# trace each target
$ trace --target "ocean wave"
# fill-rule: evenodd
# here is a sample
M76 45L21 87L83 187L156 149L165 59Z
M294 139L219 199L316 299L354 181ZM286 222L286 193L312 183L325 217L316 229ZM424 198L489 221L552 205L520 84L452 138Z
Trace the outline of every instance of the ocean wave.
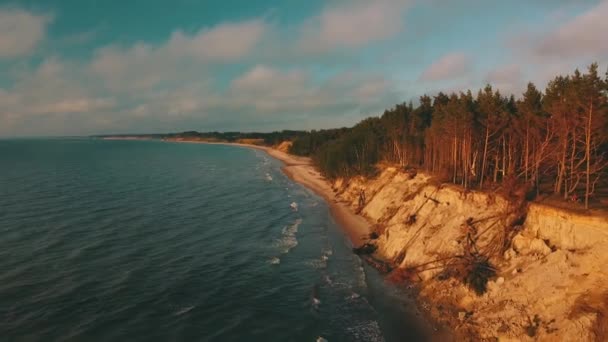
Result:
M195 306L186 306L188 307L184 307L177 311L174 315L177 316L184 314L192 310Z
M307 264L312 267L318 269L323 269L327 268L327 264L329 259L332 254L333 256L333 250L329 249L324 249L326 250L323 250L322 254L319 259L316 259L308 261Z
M78 165L78 174L67 172L63 176L52 175L54 182L40 182L28 192L16 186L1 200L5 237L0 243L0 255L4 255L6 272L0 274L0 300L10 304L0 309L2 340L52 340L56 339L91 340L131 340L135 342L153 339L170 340L177 336L215 340L246 340L253 330L257 339L288 341L307 336L310 341L358 340L365 328L355 327L352 334L345 329L378 317L365 303L365 297L373 298L374 293L358 288L359 264L353 262L350 250L344 248L341 234L327 234L334 223L326 217L322 201L306 193L279 172L279 163L273 161L256 172L246 172L255 164L263 163L252 155L246 160L235 161L218 146L201 155L196 148L188 155L189 145L174 146L179 153L155 153L156 147L142 154L134 143L133 157L120 148L115 159L102 159L104 168L95 157L89 166L76 158L64 164L49 160L51 167L37 162L32 167L41 172L23 180L23 185L33 184L48 168ZM311 283L318 283L320 311L310 314L311 299L307 296ZM295 201L302 210L298 214L286 206ZM282 315L293 317L286 323L276 318ZM45 195L36 196L36 186ZM304 264L309 261L321 271ZM233 165L251 165L236 169ZM117 151L109 146L107 153ZM362 298L353 298L355 291Z
M379 325L377 321L373 320L374 321L365 321L361 323L346 329L352 340L357 341L382 342L385 341L383 336Z
M362 265L359 265L357 272L358 273L357 278L358 286L360 286L362 288L367 288L367 278L365 272L365 271Z
M327 283L333 288L336 289L345 290L349 290L353 288L352 285L346 282L338 281L331 280L331 283Z
M352 292L350 295L345 298L345 299L350 300L355 300L361 298L361 295L355 292Z
M303 221L300 217L292 224L283 228L282 233L282 237L277 241L276 245L281 249L283 254L285 254L298 245L298 241L296 235L299 226Z
M315 269L326 269L327 267L327 260L322 258L320 259L316 259L305 262L305 264Z

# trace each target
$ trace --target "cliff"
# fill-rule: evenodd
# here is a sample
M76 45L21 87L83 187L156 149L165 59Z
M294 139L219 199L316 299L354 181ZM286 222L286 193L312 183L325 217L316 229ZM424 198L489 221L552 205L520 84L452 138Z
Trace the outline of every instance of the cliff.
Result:
M603 341L608 339L608 274L608 218L600 215L591 216L488 193L469 191L453 186L436 183L429 175L404 172L390 167L373 179L355 178L348 181L338 180L333 187L339 200L364 216L374 225L377 234L371 242L377 246L373 257L386 262L394 267L388 278L417 286L420 292L421 305L436 320L452 327L459 340L466 339L540 341Z

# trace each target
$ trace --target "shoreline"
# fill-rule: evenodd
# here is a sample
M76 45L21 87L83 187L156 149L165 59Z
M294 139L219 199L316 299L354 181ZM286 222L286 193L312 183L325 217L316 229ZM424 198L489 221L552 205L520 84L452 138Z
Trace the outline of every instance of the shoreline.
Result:
M305 187L324 199L329 207L333 217L342 230L349 238L354 248L358 247L365 243L368 239L369 235L372 231L372 225L363 217L355 213L348 207L344 204L339 202L330 184L316 169L312 164L311 159L307 157L294 156L270 147L239 143L216 142L164 140L168 142L183 143L194 143L216 145L224 145L256 149L264 151L270 156L278 160L284 164L281 169L285 175L295 182Z
M421 173L411 175L393 167L387 167L374 179L359 178L338 186L340 195L334 193L334 186L319 174L309 158L293 156L274 148L240 143L212 143L259 149L283 163L282 171L291 179L324 198L329 206L333 217L355 247L365 243L374 224L378 226L379 235L372 243L377 247L374 256L399 272L390 275L393 282L410 284L415 290L416 306L429 330L432 340L467 338L495 340L551 340L561 337L568 339L591 340L606 337L600 329L606 322L604 314L608 308L607 293L599 284L606 283L606 273L601 270L606 261L608 246L608 216L600 212L581 212L537 202L516 202L513 198L482 191L467 191L457 186L445 186L429 181L431 176ZM485 279L483 288L479 290L467 282L468 277L453 260L462 260L472 245L462 243L465 233L475 249L483 250L494 273ZM353 208L361 189L365 189L370 199L362 209L365 218L356 214ZM498 240L510 231L507 243ZM196 141L173 141L177 142L208 143ZM537 293L547 293L539 299ZM396 197L402 201L395 206Z

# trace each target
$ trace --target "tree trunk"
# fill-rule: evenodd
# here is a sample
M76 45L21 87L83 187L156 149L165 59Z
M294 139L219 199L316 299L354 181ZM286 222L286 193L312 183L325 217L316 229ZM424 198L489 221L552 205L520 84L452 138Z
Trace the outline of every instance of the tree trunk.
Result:
M452 163L453 171L453 183L456 184L457 176L457 139L456 135L454 136L453 151Z
M558 164L558 174L555 186L555 190L554 190L556 194L561 194L562 184L564 181L564 177L566 166L567 146L568 134L565 135L567 136L563 138L564 140L562 144L562 148L561 159Z
M527 183L528 179L529 157L529 119L526 123L526 128L525 147L525 155L524 166L525 180Z
M487 155L489 138L489 128L487 125L486 130L484 146L484 149L482 161L482 165L480 179L480 189L484 188L483 187L483 183L485 174L486 164Z
M576 169L579 167L575 167L576 149L576 130L577 129L573 128L572 137L572 146L570 160L570 176L569 180L566 176L565 182L565 186L564 199L567 199L571 192L575 191L575 187L571 185L574 181L576 174Z
M499 165L500 167L499 157L498 153L496 153L495 158L495 166L493 179L494 183L496 183L498 179Z
M506 143L506 139L503 134L502 141L502 168L501 172L502 176L501 179L504 180L507 169L507 162Z
M591 136L592 120L593 104L591 101L590 107L587 126L586 133L586 144L585 148L586 160L586 181L585 202L585 209L589 208L590 181L590 162Z

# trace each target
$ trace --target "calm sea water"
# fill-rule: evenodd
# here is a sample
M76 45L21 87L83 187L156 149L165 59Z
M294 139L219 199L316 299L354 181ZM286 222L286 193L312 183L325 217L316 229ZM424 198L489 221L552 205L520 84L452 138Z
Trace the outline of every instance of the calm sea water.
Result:
M236 147L138 141L58 140L0 140L0 341L316 341L319 336L331 341L384 341L419 340L423 338L406 293L390 285L352 253L348 242L333 221L327 206L319 197L285 177L280 170L280 163L259 151ZM292 202L299 204L296 212L289 206ZM317 306L313 301L313 292L320 301Z

